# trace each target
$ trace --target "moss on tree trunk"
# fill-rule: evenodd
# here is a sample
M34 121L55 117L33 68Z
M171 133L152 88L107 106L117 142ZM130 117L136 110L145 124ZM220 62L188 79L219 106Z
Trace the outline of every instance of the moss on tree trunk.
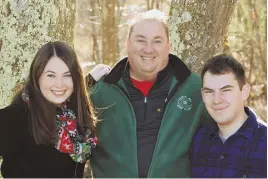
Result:
M51 41L58 40L66 42L73 47L75 17L76 1L74 0L56 0L58 1L50 0L1 0L0 3L0 67L0 109L10 103L11 98L16 90L15 86L21 79L26 77L30 65L39 47L46 42Z
M206 60L215 54L222 53L224 48L224 43L226 42L227 36L228 25L229 25L236 1L236 0L209 0L204 1L194 0L172 0L169 13L170 17L169 21L170 33L170 38L172 46L172 52L182 58L191 69L196 72L199 73L204 62Z

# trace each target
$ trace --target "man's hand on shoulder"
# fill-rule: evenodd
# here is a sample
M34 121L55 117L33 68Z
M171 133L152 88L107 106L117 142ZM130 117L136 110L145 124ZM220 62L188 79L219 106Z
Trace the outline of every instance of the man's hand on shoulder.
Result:
M109 73L111 68L110 67L110 66L103 64L99 64L97 65L90 71L90 75L93 77L96 82L100 80L103 76Z

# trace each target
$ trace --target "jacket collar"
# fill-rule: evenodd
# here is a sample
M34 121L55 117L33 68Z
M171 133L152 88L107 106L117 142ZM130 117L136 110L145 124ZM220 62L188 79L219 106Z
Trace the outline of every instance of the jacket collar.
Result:
M169 62L173 68L174 70L176 79L181 83L182 83L186 80L189 75L190 77L191 72L189 69L181 59L176 56L172 54L169 54ZM119 61L117 62L109 73L109 74L104 77L104 81L108 83L115 84L120 80L123 75L123 74L127 68L128 63L128 59L126 56Z

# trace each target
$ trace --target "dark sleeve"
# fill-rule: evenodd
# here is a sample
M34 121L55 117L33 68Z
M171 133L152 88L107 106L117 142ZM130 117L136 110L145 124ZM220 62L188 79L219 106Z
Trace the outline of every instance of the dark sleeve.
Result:
M11 105L5 108L1 109L0 110L0 156L3 156L10 153L20 149L20 143L21 145L24 141L27 134L27 130L28 126L27 121L27 114L26 110L23 106L17 105Z

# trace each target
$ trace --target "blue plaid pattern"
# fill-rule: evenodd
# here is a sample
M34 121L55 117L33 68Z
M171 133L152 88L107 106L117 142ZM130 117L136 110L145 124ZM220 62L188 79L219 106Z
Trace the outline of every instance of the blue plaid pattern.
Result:
M218 128L216 123L202 125L195 135L192 142L190 155L191 161L191 173L192 177L197 178L244 178L248 177L253 178L267 178L267 129L265 124L258 122L254 113L249 110L249 108L244 108L249 117L235 134L229 137L223 144L218 134Z

